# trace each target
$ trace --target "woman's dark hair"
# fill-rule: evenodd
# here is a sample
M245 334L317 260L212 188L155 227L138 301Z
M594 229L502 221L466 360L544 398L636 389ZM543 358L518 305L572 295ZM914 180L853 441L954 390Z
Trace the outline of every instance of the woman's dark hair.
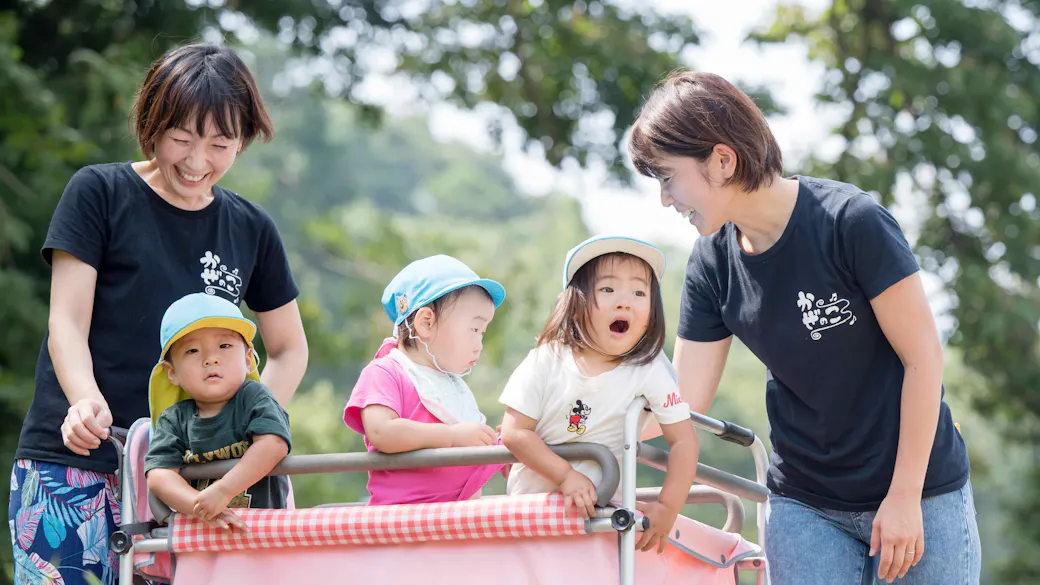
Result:
M240 138L243 150L260 134L266 143L274 136L274 130L255 80L246 65L231 48L221 45L204 43L187 45L170 50L154 62L148 70L130 114L131 130L146 157L152 157L156 143L169 128L190 129L193 117L197 134L203 135L207 118L212 117L221 135L231 138Z
M660 285L651 267L639 257L619 252L598 256L579 268L564 291L559 295L555 306L537 341L538 346L548 343L557 343L579 351L602 351L592 345L588 333L591 328L589 321L592 306L595 301L595 286L596 280L608 263L628 261L636 262L646 269L650 286L651 307L648 328L642 337L631 350L619 356L613 356L615 362L642 365L651 364L664 347L666 327Z
M484 294L488 301L493 302L493 299L486 289L478 285L470 285L450 292L436 299L432 302L424 306L430 307L433 313L438 316L444 311L453 305L469 290L474 289L478 290ZM408 316L401 324L397 326L396 337L401 348L409 348L417 346L415 340L410 337L410 332L414 332L414 322L419 309L423 307L419 307Z
M746 192L771 184L774 177L783 173L782 154L762 112L745 93L718 75L681 69L674 72L657 85L643 106L630 134L629 147L635 169L641 174L654 178L662 178L659 159L663 154L691 157L703 162L709 157L717 144L726 144L736 152L737 169L724 185L737 184Z

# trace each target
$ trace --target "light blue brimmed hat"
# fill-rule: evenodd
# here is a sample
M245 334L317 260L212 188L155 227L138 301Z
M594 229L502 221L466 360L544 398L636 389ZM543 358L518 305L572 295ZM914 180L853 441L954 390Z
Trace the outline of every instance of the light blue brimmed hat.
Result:
M496 308L504 301L506 294L504 287L496 281L481 278L461 261L446 255L436 255L412 262L398 273L384 290L381 301L387 316L397 326L416 310L455 290L472 285L480 286L488 292Z
M160 334L161 353L157 363L152 370L149 383L149 403L153 427L160 414L167 408L181 401L192 398L181 387L173 385L164 369L162 364L171 347L175 342L194 331L205 328L222 328L237 332L245 339L250 353L251 366L247 378L259 381L256 359L252 341L256 333L256 327L254 323L243 316L238 306L220 297L204 293L196 293L187 295L176 301L167 309L161 321Z
M658 280L663 278L665 266L665 257L663 252L655 246L644 241L632 237L604 234L589 238L569 251L564 264L562 285L565 289L580 268L595 258L610 253L626 253L646 261L653 271Z

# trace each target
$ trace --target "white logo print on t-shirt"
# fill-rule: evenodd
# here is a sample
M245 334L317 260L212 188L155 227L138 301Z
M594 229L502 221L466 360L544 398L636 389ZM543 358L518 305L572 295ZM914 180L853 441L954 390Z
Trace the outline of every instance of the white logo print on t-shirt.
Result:
M243 281L237 268L229 271L226 265L221 263L220 257L208 250L199 260L203 267L201 277L207 285L204 290L208 294L215 294L220 293L233 303L238 304L241 286Z
M814 340L822 339L822 332L845 323L851 325L856 322L856 317L849 309L849 301L832 294L829 300L817 299L813 294L800 291L798 295L797 306L802 312L802 323L811 332L810 337Z

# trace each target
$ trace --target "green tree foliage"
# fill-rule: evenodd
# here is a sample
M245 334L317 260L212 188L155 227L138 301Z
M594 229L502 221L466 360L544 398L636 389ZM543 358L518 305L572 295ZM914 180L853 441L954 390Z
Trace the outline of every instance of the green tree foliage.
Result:
M28 66L42 70L71 95L125 99L129 96L100 87L85 88L69 75L77 67L69 57L76 55L83 65L145 63L176 42L205 37L254 38L259 30L269 32L304 56L321 56L321 80L328 91L364 102L364 94L353 91L374 71L399 75L412 81L423 98L449 101L468 108L481 104L496 104L509 116L496 118L496 127L513 117L530 140L540 144L550 162L557 164L570 157L584 164L591 155L621 171L617 148L618 136L631 124L642 95L663 73L676 66L676 56L688 44L698 40L688 18L656 15L652 10L597 0L402 1L398 0L283 0L259 2L189 0L55 0L43 1L15 1L13 12ZM378 109L367 103L366 113L378 116Z

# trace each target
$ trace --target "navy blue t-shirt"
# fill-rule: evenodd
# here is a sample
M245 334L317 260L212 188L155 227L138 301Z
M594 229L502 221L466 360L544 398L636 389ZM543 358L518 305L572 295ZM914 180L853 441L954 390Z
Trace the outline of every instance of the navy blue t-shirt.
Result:
M243 300L255 312L277 309L296 298L299 291L291 272L284 247L272 218L262 208L232 192L214 185L214 200L202 210L188 211L173 206L157 195L127 162L87 166L79 170L70 180L54 212L42 252L49 263L54 250L63 250L98 270L91 326L88 339L95 379L112 412L115 426L127 428L138 418L148 417L148 378L161 353L159 329L162 316L170 304L188 293L207 292L239 305ZM34 397L21 430L16 456L105 473L116 472L115 450L106 442L88 458L72 453L62 442L60 428L70 406L56 376L45 336L37 362Z
M711 342L735 335L767 366L766 401L774 448L767 485L773 492L822 508L849 511L875 510L889 491L897 455L904 367L877 322L869 301L920 268L900 227L891 214L868 194L849 184L799 176L800 187L792 216L779 241L762 253L750 256L739 247L737 228L730 222L713 235L698 239L689 258L681 305L678 335L685 340ZM970 474L966 449L944 400L925 479L924 498L962 488Z

